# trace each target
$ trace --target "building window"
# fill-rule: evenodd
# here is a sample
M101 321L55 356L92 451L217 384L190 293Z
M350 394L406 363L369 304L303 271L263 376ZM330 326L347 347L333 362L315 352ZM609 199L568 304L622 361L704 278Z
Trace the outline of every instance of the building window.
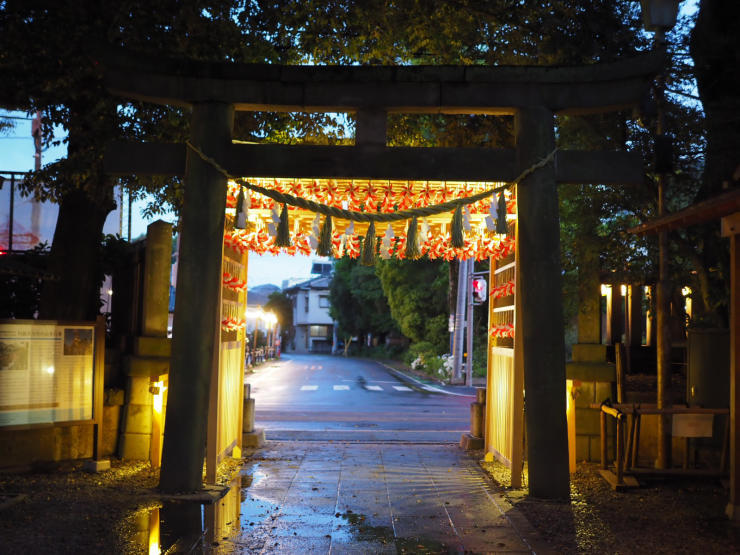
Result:
M304 311L307 312L309 311L309 295L307 294L305 294L304 298L305 300Z
M328 338L329 334L329 326L325 325L310 325L310 336L313 337Z
M319 296L319 307L322 308L329 308L330 306L329 297L327 296L321 295L323 296Z

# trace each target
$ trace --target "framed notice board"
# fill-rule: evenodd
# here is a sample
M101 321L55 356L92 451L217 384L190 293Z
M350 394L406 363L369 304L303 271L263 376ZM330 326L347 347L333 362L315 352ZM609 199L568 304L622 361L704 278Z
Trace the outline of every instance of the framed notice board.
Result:
M92 323L64 323L53 321L15 320L0 321L0 426L12 426L89 420L93 420L93 382L95 327Z

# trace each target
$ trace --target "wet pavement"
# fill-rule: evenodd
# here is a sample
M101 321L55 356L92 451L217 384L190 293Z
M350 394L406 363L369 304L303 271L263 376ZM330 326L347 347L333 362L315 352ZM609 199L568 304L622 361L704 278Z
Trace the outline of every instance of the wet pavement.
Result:
M404 442L457 443L470 428L470 403L475 400L475 388L449 393L437 385L430 385L406 376L375 361L324 355L298 355L292 354L257 369L245 378L251 387L251 395L255 400L255 426L264 430L267 438L284 441L347 441L378 442L399 441Z
M502 500L476 463L454 444L396 444L300 442L272 441L248 459L228 494L214 505L204 505L201 514L204 532L197 538L181 527L188 519L183 506L165 504L161 509L158 544L162 552L237 553L487 553L491 552L530 553L536 548L531 529L523 518ZM172 530L173 523L179 523L180 531ZM195 524L196 514L189 521Z

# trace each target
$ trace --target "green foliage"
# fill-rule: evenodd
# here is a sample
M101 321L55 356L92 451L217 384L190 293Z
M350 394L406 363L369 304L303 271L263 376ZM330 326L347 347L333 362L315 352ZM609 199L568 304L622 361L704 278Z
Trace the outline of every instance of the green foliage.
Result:
M404 350L404 347L399 345L387 345L385 344L374 346L359 345L353 344L349 351L349 355L381 360L389 360L398 359Z
M408 350L404 357L404 362L409 364L418 357L429 358L433 357L439 354L434 344L428 341L419 341L410 345Z
M376 261L376 271L388 300L391 314L402 333L414 343L428 341L433 345L436 353L445 352L449 339L446 328L448 310L447 303L448 272L447 264L441 261L432 261L425 258L413 261L389 259Z
M373 267L363 266L355 259L344 258L334 261L334 274L330 288L330 314L337 323L337 333L340 338L344 339L355 336L362 337L369 333L377 336L383 336L398 329L390 316L388 304L382 287Z

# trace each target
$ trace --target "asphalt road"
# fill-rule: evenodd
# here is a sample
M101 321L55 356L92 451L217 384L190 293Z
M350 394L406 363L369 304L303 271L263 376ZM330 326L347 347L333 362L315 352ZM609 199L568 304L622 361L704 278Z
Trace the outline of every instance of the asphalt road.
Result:
M255 401L255 415L256 427L265 429L267 439L280 440L354 441L377 442L384 441L429 442L436 443L459 442L462 433L470 431L470 403L475 400L469 390L451 391L398 376L395 372L377 362L337 356L307 355L288 354L279 361L269 362L257 368L256 372L247 376L246 380L251 386L251 394Z

